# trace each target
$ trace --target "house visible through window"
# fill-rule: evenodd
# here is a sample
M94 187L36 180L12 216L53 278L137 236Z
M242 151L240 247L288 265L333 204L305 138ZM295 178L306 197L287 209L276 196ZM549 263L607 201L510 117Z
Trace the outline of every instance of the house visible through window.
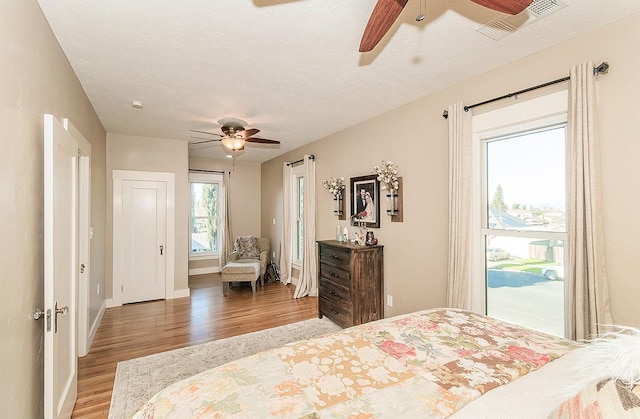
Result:
M191 200L190 223L190 256L213 256L218 253L220 233L219 224L219 214L221 190L221 176L215 175L191 174L190 179Z
M562 109L554 111L538 105L540 117L532 119L524 104L519 104L520 112L511 113L511 120L497 118L493 123L500 128L486 130L475 137L479 142L479 169L481 184L476 213L480 220L475 249L477 265L483 272L476 270L474 277L482 281L485 309L488 315L559 336L565 336L565 289L564 278L567 243L566 220L566 162L565 153L566 131L566 115ZM530 105L535 107L535 99Z

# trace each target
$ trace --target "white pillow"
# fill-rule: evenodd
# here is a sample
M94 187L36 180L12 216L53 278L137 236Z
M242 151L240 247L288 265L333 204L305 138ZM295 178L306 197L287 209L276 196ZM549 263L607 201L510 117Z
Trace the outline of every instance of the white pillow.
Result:
M580 359L569 372L571 383L567 385L565 396L570 396L580 391L587 385L609 379L619 381L629 390L640 383L640 329L623 326L616 326L617 331L608 333L599 338L589 341L588 345L575 351L580 351Z

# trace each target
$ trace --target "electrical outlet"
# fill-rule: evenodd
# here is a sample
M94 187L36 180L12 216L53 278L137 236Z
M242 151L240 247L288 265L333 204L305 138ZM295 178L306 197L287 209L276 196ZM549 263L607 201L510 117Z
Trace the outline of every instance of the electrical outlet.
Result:
M387 306L392 307L393 305L393 299L392 295L388 294L387 295Z
M97 284L97 295L100 295L100 284Z
M276 219L274 217L272 223L273 221L273 225L277 224L276 223Z
M272 256L275 260L276 254L276 253L274 250L272 253Z

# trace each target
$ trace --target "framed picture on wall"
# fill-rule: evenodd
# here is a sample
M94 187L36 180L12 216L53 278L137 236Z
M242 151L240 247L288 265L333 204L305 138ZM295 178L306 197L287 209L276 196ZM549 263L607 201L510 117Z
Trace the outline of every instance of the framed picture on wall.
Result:
M376 175L370 175L368 176L355 177L350 179L351 201L351 224L356 225L360 222L364 222L367 228L380 228L380 217L379 213L380 203L380 187Z

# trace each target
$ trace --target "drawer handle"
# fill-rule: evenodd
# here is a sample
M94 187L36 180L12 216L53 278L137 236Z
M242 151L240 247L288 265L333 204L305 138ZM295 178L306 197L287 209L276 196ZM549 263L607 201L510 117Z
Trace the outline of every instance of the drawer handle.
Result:
M330 294L334 296L338 297L338 294L333 291L329 291L329 295Z
M333 314L337 315L341 314L339 312L333 309L330 309L330 310Z
M338 277L338 275L332 272L329 272L329 275L333 277Z
M332 255L332 258L337 260L338 258L339 260L339 257L335 255Z

